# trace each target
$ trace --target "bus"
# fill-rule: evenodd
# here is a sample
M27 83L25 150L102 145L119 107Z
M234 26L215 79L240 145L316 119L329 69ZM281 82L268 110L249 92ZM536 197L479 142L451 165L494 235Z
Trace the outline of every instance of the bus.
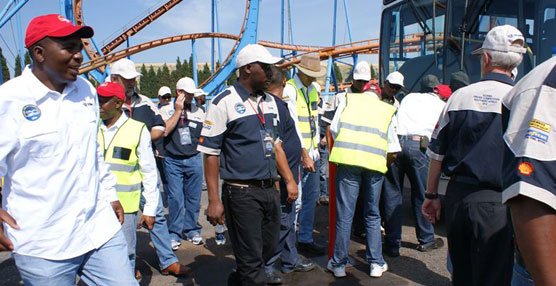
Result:
M449 83L451 74L457 71L467 72L471 82L476 82L480 79L481 71L479 56L475 56L470 53L480 47L488 31L495 26L508 24L517 27L523 34L527 51L518 70L518 79L535 67L556 53L556 0L383 0L383 7L381 21L379 62L380 78L382 82L390 72L399 71L404 75L406 89L410 92L418 92L420 77L429 74L435 74L443 83Z

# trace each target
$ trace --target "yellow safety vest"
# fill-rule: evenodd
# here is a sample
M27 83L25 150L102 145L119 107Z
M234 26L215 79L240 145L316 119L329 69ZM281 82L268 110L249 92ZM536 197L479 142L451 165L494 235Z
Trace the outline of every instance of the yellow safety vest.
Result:
M346 95L346 106L341 114L340 119L339 132L332 149L329 161L339 164L343 164L360 167L384 173L387 171L386 161L387 149L387 132L393 116L396 110L394 107L375 98L371 95L351 93Z
M124 213L134 213L139 210L141 190L142 176L139 169L138 159L136 151L140 141L141 133L146 124L129 118L116 132L111 142L109 142L108 148L105 147L104 132L99 127L98 138L99 145L105 150L104 153L105 162L109 164L111 173L116 177L117 181L116 189L119 200L124 210Z
M294 79L291 79L287 82L290 84L296 89L297 94L296 98L297 112L300 130L302 138L302 143L303 147L307 150L318 147L317 137L316 136L318 131L316 126L318 118L318 92L314 87L308 95L309 99L309 103L307 102L305 97L300 88L297 87ZM312 134L311 129L311 121L313 121L315 131L313 130L314 134Z

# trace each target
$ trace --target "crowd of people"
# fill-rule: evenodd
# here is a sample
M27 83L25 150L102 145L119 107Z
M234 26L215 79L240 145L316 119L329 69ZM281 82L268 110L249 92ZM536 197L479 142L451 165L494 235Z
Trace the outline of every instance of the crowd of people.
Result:
M556 256L556 196L554 163L556 148L550 138L555 122L556 58L539 65L514 86L515 73L525 51L522 33L511 25L491 28L480 48L472 53L479 55L483 78L474 84L463 71L451 74L450 85L443 85L435 75L422 76L419 92L405 94L404 74L391 71L381 84L371 84L370 64L362 60L354 66L351 87L328 99L322 96L316 79L326 74L317 55L303 54L290 80L280 66L281 58L275 57L263 47L253 43L242 48L235 60L239 80L212 98L207 109L205 93L187 76L176 82L174 89L163 85L158 92L158 105L136 91L137 80L140 76L131 60L121 59L110 65L111 75L96 87L77 74L83 60L81 39L94 36L91 26L75 26L62 16L53 14L35 17L27 28L25 44L33 61L20 76L0 86L0 172L5 179L0 217L0 250L11 251L24 285L75 285L77 274L86 285L137 285L142 276L135 266L138 226L148 230L163 275L188 276L193 272L179 261L174 252L184 243L204 244L199 221L202 191L206 186L208 198L207 220L213 225L217 246L230 240L237 267L228 278L228 285L280 285L288 273L312 271L316 263L299 255L298 250L322 256L327 249L313 238L316 204L329 204L327 186L328 161L337 165L334 196L330 201L336 209L335 236L326 269L336 278L345 277L351 233L365 239L369 276L377 278L390 269L383 256L400 257L403 218L402 205L405 176L411 184L411 204L419 250L425 252L443 247L445 242L434 234L442 212L447 228L448 260L453 285L556 285L553 263ZM450 177L443 206L437 191L441 174Z

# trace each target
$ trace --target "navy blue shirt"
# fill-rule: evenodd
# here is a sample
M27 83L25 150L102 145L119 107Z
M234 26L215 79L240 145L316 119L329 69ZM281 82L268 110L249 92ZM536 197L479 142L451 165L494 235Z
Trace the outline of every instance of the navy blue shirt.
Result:
M514 83L508 75L496 73L489 73L484 76L480 82L461 88L454 93L447 103L440 117L438 125L432 135L432 139L427 153L431 158L442 162L442 170L446 175L466 177L471 179L486 187L501 191L502 181L502 168L504 144L502 131L501 104L503 98L511 89Z
M195 104L185 106L175 127L164 139L164 148L167 156L182 158L188 158L198 154L197 147L199 140L205 115L204 108ZM190 143L186 144L182 144L182 139L180 133L184 129L188 129Z
M214 98L208 109L201 133L197 150L208 155L219 155L220 161L220 179L254 180L275 179L277 175L275 157L272 144L270 146L272 150L271 153L266 153L266 144L264 137L270 138L275 142L280 139L278 133L278 126L279 118L277 104L273 97L265 93L254 95L250 94L238 81Z
M296 183L299 183L299 174L301 162L302 147L300 139L296 132L295 121L291 117L288 110L287 103L282 100L276 96L272 95L276 102L278 109L278 113L281 120L278 125L278 131L280 135L282 142L282 148L283 148L287 158L289 168L290 168L295 179Z

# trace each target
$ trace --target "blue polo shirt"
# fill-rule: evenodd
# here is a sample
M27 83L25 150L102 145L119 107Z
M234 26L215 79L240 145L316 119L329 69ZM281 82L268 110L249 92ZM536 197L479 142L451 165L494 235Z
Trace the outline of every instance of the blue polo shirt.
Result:
M278 130L279 116L276 102L272 96L266 93L256 94L250 94L238 81L214 98L207 112L197 150L208 155L218 155L220 159L220 179L255 180L273 179L277 177L276 163L274 152L266 153L266 142L264 137L270 137L274 143L279 141Z
M431 142L428 148L427 153L431 158L442 162L442 170L446 175L464 177L477 182L484 187L488 187L494 190L501 191L502 181L502 168L504 144L502 128L501 103L504 96L511 90L514 83L510 77L504 74L490 73L484 76L481 81L459 89L453 94L447 103L441 115L437 126L433 132Z
M205 116L204 108L195 104L191 104L185 106L175 127L164 139L164 149L167 156L178 158L188 158L198 154L197 148L203 123ZM188 129L190 141L192 141L188 144L182 144L182 139L180 133L181 129Z
M289 168L290 168L295 179L296 183L299 183L299 174L301 162L302 151L302 147L300 139L296 132L295 121L291 117L289 113L288 107L286 102L276 96L272 95L273 96L278 108L278 113L281 120L278 125L278 129L282 142L282 148L283 148L287 158Z

